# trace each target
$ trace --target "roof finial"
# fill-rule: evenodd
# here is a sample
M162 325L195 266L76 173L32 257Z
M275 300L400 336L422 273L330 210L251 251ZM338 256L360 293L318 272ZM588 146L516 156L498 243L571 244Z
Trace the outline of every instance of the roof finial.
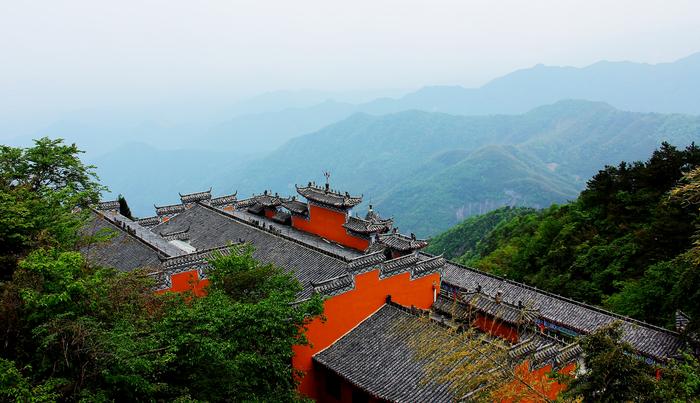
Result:
M330 188L329 181L331 174L329 171L325 171L324 170L323 175L326 179L325 187L325 191L328 192Z

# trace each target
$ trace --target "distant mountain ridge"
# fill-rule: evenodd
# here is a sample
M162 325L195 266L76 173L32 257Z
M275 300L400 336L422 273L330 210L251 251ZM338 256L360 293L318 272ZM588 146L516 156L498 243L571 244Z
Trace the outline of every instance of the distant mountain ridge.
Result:
M397 99L379 99L360 106L360 110L375 113L387 113L401 110L414 109L465 115L475 115L501 113L524 113L538 106L549 104L566 99L581 99L606 102L618 109L641 112L700 114L700 99L696 95L700 90L700 52L670 63L648 64L643 63L602 61L582 68L537 65L533 67L519 70L493 80L478 88L465 88L458 86L440 86L426 87Z
M676 114L638 113L620 111L604 103L568 100L537 108L523 115L461 116L419 111L408 111L380 116L357 114L314 133L296 138L266 157L250 161L215 180L215 185L227 186L233 183L244 194L267 188L285 194L294 194L294 183L305 183L310 179L321 180L321 170L331 170L333 183L356 193L364 193L366 201L376 205L379 212L396 217L397 224L423 235L429 235L446 228L464 218L506 205L543 207L575 198L588 179L602 166L623 160L632 161L645 157L664 140L683 147L700 138L700 117Z
M641 112L700 114L700 57L700 52L670 63L650 64L627 62L599 62L582 68L539 65L519 70L493 80L478 88L466 88L458 86L427 86L399 97L384 97L364 102L370 94L351 96L320 91L282 91L260 95L235 105L216 104L207 108L201 102L196 105L199 115L210 116L206 119L194 119L186 124L163 122L148 116L117 116L106 111L95 114L74 114L29 137L48 135L66 138L95 153L105 153L129 142L142 142L161 149L189 148L218 151L230 149L242 154L271 152L292 138L313 132L357 113L380 115L411 110L473 116L497 114L521 114L540 106L568 99L582 99L607 103L618 109ZM225 120L223 111L228 111L230 118ZM202 109L219 111L207 114ZM387 91L393 95L398 91Z

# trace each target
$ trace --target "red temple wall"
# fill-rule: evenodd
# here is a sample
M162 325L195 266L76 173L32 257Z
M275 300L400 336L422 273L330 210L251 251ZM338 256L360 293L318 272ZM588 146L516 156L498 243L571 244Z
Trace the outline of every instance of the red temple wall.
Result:
M497 320L496 321L484 315L478 314L473 324L481 330L485 332L502 338L514 343L517 343L519 338L517 329Z
M208 279L199 280L199 275L197 270L191 270L193 271L188 271L171 275L171 286L169 289L157 291L158 293L171 292L182 292L191 290L195 296L203 296L206 292L205 288L210 284Z
M292 216L292 226L300 230L318 235L322 237L348 247L358 250L365 251L369 246L369 241L365 239L360 238L349 235L343 226L346 221L346 214L314 205L309 205L309 219L307 220L298 216Z
M312 356L329 346L377 310L385 303L387 295L391 295L392 301L405 306L415 306L422 309L429 309L433 302L433 293L434 287L439 287L440 281L439 273L434 273L411 281L409 273L403 273L384 279L379 279L379 270L375 270L355 276L356 289L328 299L324 303L324 309L325 323L318 317L309 324L306 336L312 346L294 346L293 366L307 374L301 379L299 389L301 393L313 398L319 398L319 391L323 390L323 382L318 380L312 364Z
M276 210L268 208L267 207L264 211L264 216L270 219L271 219L275 216L276 212Z
M531 371L529 361L525 361L515 368L515 375L538 392L533 391L517 379L499 389L495 394L501 397L500 401L503 403L538 403L544 401L541 396L542 394L552 401L555 401L561 392L566 389L566 385L559 383L548 376L552 371L552 366L549 364ZM572 362L558 370L558 373L572 375L576 369L576 363Z

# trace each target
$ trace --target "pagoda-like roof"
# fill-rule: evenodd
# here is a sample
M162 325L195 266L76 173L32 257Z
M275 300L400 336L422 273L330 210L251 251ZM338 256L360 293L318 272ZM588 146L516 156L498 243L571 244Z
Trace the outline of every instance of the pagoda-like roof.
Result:
M151 227L160 224L161 220L160 217L156 216L152 216L150 217L146 217L135 220L138 224L144 227Z
M389 231L393 225L393 219L383 219L370 207L367 214L364 219L357 217L350 216L347 221L343 226L350 231L362 234L383 233Z
M343 226L347 229L353 232L364 234L380 233L385 232L391 229L393 222L391 219L382 220L378 222L375 222L351 216L348 220Z
M282 206L291 212L292 214L305 215L308 213L308 206L306 203L299 201L292 197L292 199L282 203Z
M179 193L180 198L182 203L193 203L201 201L210 200L211 198L211 186L209 190L205 191L186 194Z
M417 239L414 234L408 236L398 233L395 228L393 233L385 234L380 234L378 238L379 242L380 243L392 249L403 251L414 251L426 247L428 244L427 240Z
M302 187L295 185L298 193L307 199L314 202L338 208L343 208L345 209L354 207L362 202L362 197L351 196L346 191L344 194L330 189L327 183L325 187L319 187L312 183L310 183L306 186Z
M289 200L281 197L276 193L273 195L269 191L264 191L264 193L259 195L253 195L252 197L236 202L236 208L242 208L249 207L257 205L267 208L273 207L277 207Z
M95 206L96 210L103 211L119 211L120 209L119 201L117 200L114 200L110 201L102 201L100 202Z
M274 216L272 218L273 221L283 224L289 224L291 221L291 214L287 212L281 210L276 212Z
M211 198L209 201L210 205L217 207L236 203L237 199L237 192L234 192L233 194Z
M187 207L183 204L176 204L174 205L158 206L154 205L154 206L157 216L160 216L173 214L177 214L186 210Z

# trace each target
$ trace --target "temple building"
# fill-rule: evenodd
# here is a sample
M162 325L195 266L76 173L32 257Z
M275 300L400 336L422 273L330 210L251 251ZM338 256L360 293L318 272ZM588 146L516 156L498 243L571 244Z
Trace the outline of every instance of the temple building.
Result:
M134 220L120 215L118 201L97 204L85 232L89 236L108 230L116 233L106 241L85 245L82 250L89 262L125 270L143 269L157 280L157 292L192 290L199 295L206 292L208 260L214 253L228 253L244 245L253 245L256 260L274 264L295 275L303 287L297 297L300 302L318 293L324 297L324 320L316 319L309 324L306 335L311 345L294 347L293 367L304 372L299 387L301 394L320 401L339 402L362 401L451 401L468 397L470 392L445 382L430 381L431 361L419 356L410 342L427 336L447 341L456 329L469 328L505 343L510 366L537 378L552 371L573 372L582 352L575 339L613 322L622 322L623 340L629 342L641 359L653 365L662 365L683 346L679 334L448 261L421 251L429 241L400 233L391 219L381 218L371 206L363 218L351 211L362 202L362 198L311 183L295 188L299 196L284 197L269 191L239 201L235 194L212 198L211 190L180 195L181 204L157 207L155 216ZM446 347L433 351L435 361L455 352ZM554 385L542 393L556 395L562 387Z

